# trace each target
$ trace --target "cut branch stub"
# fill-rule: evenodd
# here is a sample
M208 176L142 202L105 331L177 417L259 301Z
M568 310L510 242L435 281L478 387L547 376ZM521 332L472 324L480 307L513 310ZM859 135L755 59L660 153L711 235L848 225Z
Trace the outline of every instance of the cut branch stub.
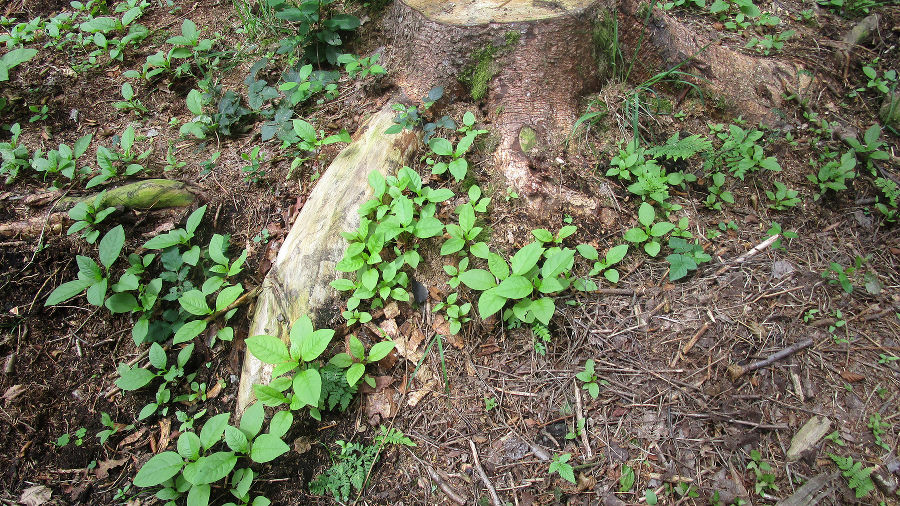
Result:
M308 315L315 322L324 311L328 310L338 295L328 284L338 276L334 266L340 259L347 244L340 233L356 229L360 221L358 208L373 196L367 177L370 171L377 170L384 175L394 172L407 161L415 146L416 136L411 134L385 135L385 131L392 125L393 111L387 106L370 119L362 134L338 155L317 183L295 221L263 283L249 331L248 336L264 334L276 336L288 343L290 324L302 315ZM239 385L236 411L240 414L254 399L253 384L269 384L272 367L257 360L253 355L246 352Z
M579 98L600 87L597 65L593 55L592 30L602 3L595 0L568 0L547 2L528 0L471 0L452 3L417 0L402 0L395 3L385 20L387 32L393 35L392 67L399 70L398 83L406 95L419 100L435 85L459 91L459 82L464 80L473 99L485 98L493 132L500 136L500 142L495 157L499 171L537 207L541 205L542 197L553 196L577 205L583 203L593 208L592 201L562 192L543 181L539 165L521 148L520 133L525 128L533 138L534 149L561 142L570 131L578 115Z

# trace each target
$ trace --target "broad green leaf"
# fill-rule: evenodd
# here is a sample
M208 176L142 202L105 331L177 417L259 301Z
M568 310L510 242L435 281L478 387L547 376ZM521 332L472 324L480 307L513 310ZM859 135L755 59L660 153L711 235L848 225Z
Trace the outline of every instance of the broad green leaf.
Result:
M502 309L505 304L507 299L497 294L496 287L485 291L479 296L478 303L478 312L482 319L484 319L496 313Z
M668 233L675 228L675 224L668 222L659 222L652 225L650 232L650 236L655 237L661 237Z
M365 368L364 364L358 362L351 365L347 370L345 374L347 379L348 385L352 386L356 385L359 380L365 372Z
M411 223L414 216L413 202L405 196L401 195L392 201L392 209L396 215L399 221L401 226L406 227Z
M301 371L294 377L293 386L294 391L299 401L306 405L314 407L318 406L318 403L321 396L321 378L319 372L315 369L310 368Z
M496 253L489 253L488 258L488 266L491 273L498 279L504 280L510 275L509 267L505 259Z
M92 280L86 280L79 279L67 282L61 285L52 291L45 302L45 306L52 306L66 301L80 294L93 284Z
M102 306L104 303L107 290L108 280L104 278L92 284L86 291L86 298L89 303L96 306Z
M313 332L301 341L300 346L300 355L303 360L308 362L314 360L320 356L324 351L333 338L335 331L331 329L320 329Z
M429 142L429 146L434 153L438 155L445 156L453 156L453 148L452 144L448 140L441 138L432 138Z
M250 459L257 463L264 463L269 462L289 451L290 447L277 436L270 433L259 435L254 441L250 453Z
M200 207L191 213L187 219L185 226L185 230L189 236L193 236L197 228L201 222L207 208L207 205L205 205Z
M205 451L221 440L231 414L226 412L209 418L205 423L199 435L202 447Z
M512 274L521 275L526 273L533 268L544 253L545 249L540 242L533 242L521 248L511 259Z
M639 243L643 242L647 240L649 236L643 229L639 228L632 228L627 231L623 236L624 240L631 242Z
M186 504L188 506L208 506L211 492L211 488L209 484L203 484L192 485L188 493Z
M451 238L446 241L442 245L440 254L444 256L452 254L457 252L461 250L465 245L465 240L458 238Z
M434 237L440 235L444 229L443 223L438 219L434 217L423 217L416 223L414 234L417 237L422 239Z
M532 303L529 309L534 315L536 319L545 325L549 325L550 320L555 312L555 305L553 299L549 297L544 297L531 302Z
M519 275L512 275L501 282L494 290L496 294L504 298L519 299L523 298L531 294L533 290L533 284L526 278Z
M135 476L133 482L135 486L142 487L151 487L159 485L173 477L180 472L184 465L184 461L180 455L173 451L167 451L154 456L144 464Z
M269 423L269 434L279 438L282 438L290 429L293 423L293 415L290 411L284 410L274 414Z
M448 171L452 174L456 181L460 181L464 179L467 173L468 165L467 161L463 158L459 158L452 161L448 164Z
M688 256L680 254L669 254L666 258L670 265L669 278L673 281L683 278L692 270L696 270L697 266L696 262Z
M116 386L125 391L131 391L139 389L145 386L156 378L156 374L146 369L136 366L133 369L125 364L120 364L117 370L119 374L119 378L115 382Z
M159 370L166 368L167 359L165 351L158 343L152 343L148 353L149 363L155 368Z
M486 243L482 242L478 242L471 245L470 249L470 253L477 258L488 259L490 255L490 251Z
M482 269L471 269L460 274L459 277L460 281L473 290L477 290L481 291L489 289L497 285L494 276L489 272Z
M201 446L199 437L193 432L183 432L179 437L177 441L177 449L179 454L184 458L190 460L195 460L199 457Z
M386 188L386 184L384 176L377 170L371 170L368 176L369 185L373 188L375 198L380 198L385 192Z
M610 266L619 262L624 258L627 253L629 248L629 244L622 244L614 247L607 251L605 257L607 266Z
M576 246L576 249L580 255L584 258L588 260L596 260L600 257L597 251L592 245L588 244L580 244Z
M241 430L230 425L225 427L225 441L228 448L237 453L244 454L249 450L249 442L247 436Z
M232 452L227 452L221 451L205 457L201 457L197 462L197 470L194 479L194 485L200 485L214 483L226 477L232 470L237 463L238 457ZM201 434L201 440L203 439Z
M638 221L647 228L655 221L656 215L655 210L652 205L646 202L642 202L639 208L638 213Z
M660 243L654 240L655 241L650 241L644 244L644 249L647 254L652 257L656 257L660 251L661 247Z
M541 271L542 278L554 278L566 270L570 270L574 262L574 255L575 251L569 248L565 248L552 255L544 261Z
M348 279L343 278L339 278L334 280L329 285L339 291L344 291L353 290L356 286L354 282Z
M475 213L472 204L469 203L461 205L458 209L459 217L459 224L463 232L468 232L474 227L475 221Z
M208 248L209 257L218 264L222 265L226 265L230 262L223 252L226 246L224 237L220 234L214 234L210 240Z
M264 423L265 413L264 407L262 403L255 403L245 409L240 419L239 428L247 438L251 439L257 436L260 432Z
M286 403L286 397L277 390L269 386L256 384L252 386L256 397L261 404L272 407Z
M200 91L196 89L191 89L187 96L186 102L188 109L193 115L198 116L202 115L203 102L202 95Z
M532 234L539 242L545 243L552 242L554 238L552 233L548 230L544 229L536 229L532 230Z
M373 345L369 351L368 362L378 362L384 358L393 350L395 345L393 341L383 341Z
M219 292L216 299L216 311L222 311L229 307L233 303L234 303L243 292L243 288L241 284L237 284L228 287Z
M314 127L306 121L302 119L293 119L293 128L295 133L303 140L311 144L316 143L316 132Z
M255 357L261 361L270 364L279 364L290 361L291 357L285 344L279 339L275 337L266 335L258 335L246 339L247 350Z
M212 313L212 311L207 304L205 296L200 290L194 289L183 293L179 299L179 303L183 309L191 314L198 316L204 316Z
M123 225L118 225L104 235L99 244L98 253L101 264L108 268L113 264L120 254L125 241L125 235Z

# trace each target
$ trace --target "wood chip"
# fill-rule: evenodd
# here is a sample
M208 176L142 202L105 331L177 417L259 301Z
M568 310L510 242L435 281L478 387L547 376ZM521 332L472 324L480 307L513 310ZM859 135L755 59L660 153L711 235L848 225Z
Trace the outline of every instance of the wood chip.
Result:
M846 381L850 383L862 382L866 377L862 375L854 372L844 370L840 372L840 376Z

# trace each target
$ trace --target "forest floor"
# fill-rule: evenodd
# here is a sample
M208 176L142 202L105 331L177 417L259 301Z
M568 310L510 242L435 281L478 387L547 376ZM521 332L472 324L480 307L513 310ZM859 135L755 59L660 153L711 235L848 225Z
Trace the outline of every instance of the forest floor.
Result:
M429 173L424 142L413 157L413 166L432 187L449 187L462 196L473 182L492 200L479 221L492 250L510 253L534 240L531 230L578 227L561 246L592 245L602 254L616 244L630 244L630 252L617 265L618 283L597 276L598 290L561 292L545 341L530 327L476 316L452 337L445 321L404 303L374 313L373 323L344 329L372 342L376 324L406 344L406 353L368 366L377 383L316 421L299 409L285 438L291 449L272 462L251 464L256 474L250 497L265 496L274 504L450 504L452 494L482 505L493 502L479 473L482 469L504 504L775 504L807 485L813 499L789 504L899 504L900 456L900 229L896 226L899 134L879 119L879 107L897 86L900 7L856 1L758 3L763 12L780 17L780 25L728 30L737 10L720 17L688 2L667 12L699 30L722 32L721 44L757 56L748 40L793 30L795 34L765 56L809 68L808 93L775 112L776 124L750 124L726 100L664 82L645 95L639 121L643 147L664 145L673 134L709 139L709 146L676 160L657 157L666 171L696 176L671 186L661 219L680 225L660 238L662 252L652 257L622 236L638 224L641 198L627 189L633 182L606 175L634 133L629 101L639 84L612 72L610 82L585 100L584 111L599 111L573 135L570 143L542 152L548 178L599 196L609 186L614 195L590 216L561 207L537 214L493 171L490 133L468 153L469 173L463 183ZM138 413L158 398L157 384L125 393L115 387L121 363L147 365L148 344L131 339L142 314L153 319L145 341L161 336L171 362L182 345L172 345L171 334L185 319L176 300L214 275L213 234L224 234L231 262L246 250L246 263L228 280L249 291L260 285L298 211L344 142L322 143L323 136L356 132L396 93L388 63L385 74L349 77L345 66L321 61L314 69L337 71L334 81L318 73L310 94L278 113L293 91L273 88L297 76L283 73L311 41L255 2L155 0L87 3L13 1L0 8L7 48L35 48L37 55L10 70L10 80L0 83L0 136L5 184L0 183L0 500L5 504L162 504L131 482L144 463L217 414L233 412L253 297L240 298L226 321L217 314L193 340L193 355L154 414L138 421ZM150 253L145 241L188 226L189 214L206 205L195 234L198 250L165 250L138 277L166 277L157 305L113 312L81 295L45 307L53 289L78 277L82 256L104 261L104 240L121 224L126 238L112 257L108 295L131 293L121 283L128 253ZM95 226L100 236L91 245L70 227L63 199L151 177L184 182L197 199L190 206L148 210L118 207ZM362 24L339 17L326 49L366 56L385 46L379 24L384 2L346 3L327 8L353 14ZM445 113L459 123L471 111L479 128L491 129L481 105L459 88L422 113L428 122ZM427 255L421 270L431 308L452 293L439 255ZM373 466L369 451L381 424L401 430L415 446L386 445ZM839 59L836 43L869 13L879 14L873 29ZM699 263L679 277L671 241L675 233L702 247L686 254ZM46 165L89 133L91 138L69 172ZM303 117L321 131L313 140L290 139L291 117ZM324 473L332 483L345 483L344 497L313 492L308 483ZM106 16L121 22L99 39L81 23ZM822 430L789 459L787 451L808 422ZM210 504L233 502L230 481L213 483ZM167 68L144 64L177 46L186 51ZM867 146L855 149L834 133L850 131L859 139L875 124ZM755 157L745 178L715 166ZM409 389L415 369L431 371L433 382ZM121 42L137 22L149 31L132 44ZM353 458L341 459L339 441L358 443ZM86 188L105 163L114 168L108 179ZM199 28L199 40L181 30L186 18ZM459 285L460 297L476 305L476 292ZM766 170L759 160L776 158L780 172ZM638 60L635 76L667 70L643 68ZM854 164L838 176L844 153ZM132 86L134 97L122 97L124 82ZM753 249L778 232L780 241ZM346 323L335 313L332 329ZM592 359L594 374L581 374Z

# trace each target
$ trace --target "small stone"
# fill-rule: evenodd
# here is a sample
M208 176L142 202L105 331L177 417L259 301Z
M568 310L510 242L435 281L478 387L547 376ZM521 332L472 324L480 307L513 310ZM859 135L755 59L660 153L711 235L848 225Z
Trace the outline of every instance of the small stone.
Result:
M786 260L778 260L773 263L772 268L772 278L779 279L788 275L792 274L796 270L792 263Z
M157 136L159 135L159 131L157 129L153 128L152 128L148 130L147 135L148 138L152 138Z

